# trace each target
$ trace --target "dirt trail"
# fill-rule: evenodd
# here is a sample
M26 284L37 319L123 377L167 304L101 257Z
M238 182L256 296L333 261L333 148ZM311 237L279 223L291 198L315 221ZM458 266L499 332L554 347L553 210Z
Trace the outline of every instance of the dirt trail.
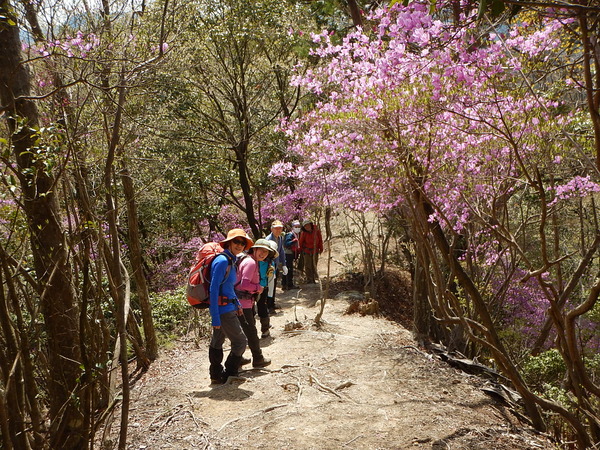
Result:
M521 449L554 448L544 437L534 433L500 405L481 391L484 381L454 369L418 349L406 329L383 318L344 314L348 304L344 299L327 300L323 317L326 323L320 331L313 327L313 320L320 307L318 285L304 285L302 290L278 293L279 303L283 308L272 320L272 338L262 340L265 356L274 360L268 368L242 371L239 378L225 385L209 386L207 343L196 348L189 344L163 354L133 388L130 417L129 449L389 449L419 448L450 449ZM285 324L296 320L302 323L303 328L288 332L284 330Z

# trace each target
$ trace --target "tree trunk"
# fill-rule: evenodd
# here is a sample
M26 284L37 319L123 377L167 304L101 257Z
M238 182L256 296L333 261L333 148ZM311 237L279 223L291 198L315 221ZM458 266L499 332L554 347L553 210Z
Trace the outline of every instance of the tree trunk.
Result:
M19 365L10 370L14 379L13 389L23 386L23 394L19 400L22 405L11 407L9 414L13 422L17 422L21 428L17 435L10 437L18 448L29 448L24 445L16 443L28 438L28 435L33 435L33 448L39 448L43 446L42 426L43 418L40 411L39 390L36 381L36 369L33 362L31 349L36 345L30 341L30 331L23 318L22 305L19 301L15 281L17 277L11 272L8 261L12 258L5 251L0 245L0 284L6 288L6 296L3 289L0 290L0 321L7 351L18 343L18 352L11 354L10 365L19 359ZM27 415L31 418L28 423L23 420L23 415ZM26 314L36 315L35 311L28 310ZM7 370L3 381L7 384Z
M589 26L587 13L583 11L579 13L579 23L581 31L581 37L584 49L583 56L583 64L586 96L588 103L588 110L594 133L594 144L596 169L600 171L600 117L599 104L600 100L597 94L597 88L600 83L599 76L596 70L592 71L592 64L597 70L598 56L591 41L595 38L589 36Z
M324 220L325 224L326 235L325 240L330 241L333 237L333 232L332 234L331 224L332 208L328 205L325 209L325 216Z
M362 18L360 9L356 1L357 0L349 0L347 1L353 23L355 27L360 26L362 26Z
M108 225L109 237L104 253L109 277L109 286L112 297L115 303L116 322L118 335L113 358L113 368L120 366L121 376L122 399L120 432L118 448L121 450L125 448L128 428L130 390L129 385L126 324L129 311L129 277L122 261L118 230L118 208L114 194L115 189L113 178L115 161L120 139L120 132L123 107L125 100L125 82L124 71L121 71L117 102L112 127L105 130L109 138L107 158L105 166L104 181L106 207L106 220ZM110 375L112 395L116 395L116 376ZM104 113L108 116L108 112Z
M0 317L0 334L3 345L0 351L0 373L2 377L2 386L7 388L1 390L2 395L0 416L3 425L2 434L5 443L12 447L27 449L31 448L27 439L26 426L23 416L27 409L23 393L23 385L20 380L24 377L22 366L18 364L19 356L18 332L12 322L9 301L5 294L5 283L9 285L11 274L7 271L6 256L2 253L0 272ZM9 296L11 290L7 289Z
M427 258L426 252L418 249L420 243L416 241L417 249L417 255L415 262L413 278L413 334L416 340L421 344L427 342L431 336L431 328L433 319L431 308L429 304L428 283L427 271L425 265L422 260Z
M426 221L426 225L442 257L459 284L473 301L474 307L486 331L486 338L496 361L513 384L515 388L523 398L524 406L535 428L540 431L546 432L546 425L536 403L534 396L526 385L521 375L510 359L497 333L496 328L483 297L452 251L445 235L439 223ZM421 198L421 217L430 217L434 209L426 198Z
M156 359L158 355L158 346L155 331L153 324L152 315L147 284L143 269L137 212L137 207L133 182L123 159L122 163L121 178L123 186L127 210L128 227L130 256L134 278L142 315L142 324L144 332L146 355L152 361ZM147 364L142 361L142 366L147 368Z
M257 239L262 236L258 222L254 213L254 206L250 181L248 175L247 161L248 141L242 141L235 149L236 155L238 159L239 171L238 175L241 188L245 203L245 211L248 222L253 235Z
M80 447L83 439L81 413L74 401L77 397L75 390L80 372L80 355L76 297L71 277L72 273L61 228L59 209L55 191L56 181L51 173L45 172L41 161L37 161L30 151L35 145L32 129L38 126L38 113L35 104L24 98L29 96L29 75L21 59L21 46L16 17L2 17L0 24L0 100L7 113L8 129L12 136L12 146L17 165L19 181L23 192L23 204L28 223L36 275L43 292L40 301L45 324L50 377L48 381L51 447L65 449ZM7 0L0 0L0 8L6 16L13 9ZM25 127L16 121L23 119Z

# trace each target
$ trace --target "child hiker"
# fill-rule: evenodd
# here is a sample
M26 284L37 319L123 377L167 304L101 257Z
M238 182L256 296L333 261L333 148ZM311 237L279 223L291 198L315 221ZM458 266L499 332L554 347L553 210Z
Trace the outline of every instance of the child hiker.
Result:
M269 310L267 302L270 286L274 286L275 266L276 262L275 261L279 255L276 249L275 242L265 240L270 248L269 254L265 260L259 262L259 268L261 281L259 282L264 288L257 302L257 311L260 319L261 327L261 338L266 338L270 337L270 323Z

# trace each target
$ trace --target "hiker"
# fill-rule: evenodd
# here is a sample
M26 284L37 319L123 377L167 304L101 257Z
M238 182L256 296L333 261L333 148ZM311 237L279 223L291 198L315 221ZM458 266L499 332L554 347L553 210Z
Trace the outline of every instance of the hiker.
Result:
M294 264L299 255L299 247L298 242L301 229L301 223L297 220L293 220L291 231L285 234L284 239L285 262L287 269L287 273L283 278L283 290L298 289L299 287L294 284Z
M264 288L257 301L257 311L261 325L261 338L266 338L270 337L270 324L269 309L267 304L267 300L269 292L269 285L274 286L275 262L279 255L276 249L276 242L265 240L270 248L269 254L265 260L259 261L260 283Z
M222 384L226 382L229 376L234 376L238 374L243 354L247 344L247 339L242 329L238 316L243 314L242 308L237 298L234 288L237 277L235 262L236 255L252 248L253 242L243 229L233 229L228 232L226 239L219 242L224 251L216 256L212 262L210 271L211 277L209 293L210 297L210 304L209 309L211 317L213 330L212 337L209 347L210 374L211 382L215 384ZM223 367L223 345L226 337L231 343L231 349Z
M242 306L245 319L241 321L242 328L248 340L248 345L252 354L252 364L254 368L264 367L270 364L271 360L267 359L263 356L257 331L255 318L256 312L255 304L257 298L265 288L261 285L260 281L259 262L264 261L268 256L271 250L269 243L266 239L258 239L239 263L238 268L237 282L235 289L238 298ZM251 362L248 360L242 360L242 364Z
M274 284L274 288L269 290L269 295L267 298L267 303L270 313L274 314L275 310L280 308L276 304L275 300L277 281L288 273L288 269L286 263L284 247L283 224L280 220L274 220L271 226L271 233L266 238L267 240L275 242L278 255L276 259Z
M316 279L318 278L317 269L318 257L323 251L323 242L320 229L309 219L302 222L302 228L299 239L299 244L300 250L303 256L304 270L306 278L306 283L316 283Z

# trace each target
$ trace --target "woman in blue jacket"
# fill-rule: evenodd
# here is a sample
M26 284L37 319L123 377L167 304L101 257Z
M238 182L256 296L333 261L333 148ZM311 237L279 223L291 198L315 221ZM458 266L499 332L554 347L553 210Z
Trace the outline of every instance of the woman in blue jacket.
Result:
M209 293L210 297L210 304L209 309L211 317L213 330L212 337L209 347L210 377L212 383L219 384L226 383L228 376L237 376L243 355L247 345L247 339L241 327L238 317L243 311L234 290L237 278L237 272L235 264L236 256L252 247L253 242L243 229L233 229L228 232L227 238L219 243L225 250L214 258L211 265L211 277ZM231 343L231 349L223 367L223 345L226 337Z

